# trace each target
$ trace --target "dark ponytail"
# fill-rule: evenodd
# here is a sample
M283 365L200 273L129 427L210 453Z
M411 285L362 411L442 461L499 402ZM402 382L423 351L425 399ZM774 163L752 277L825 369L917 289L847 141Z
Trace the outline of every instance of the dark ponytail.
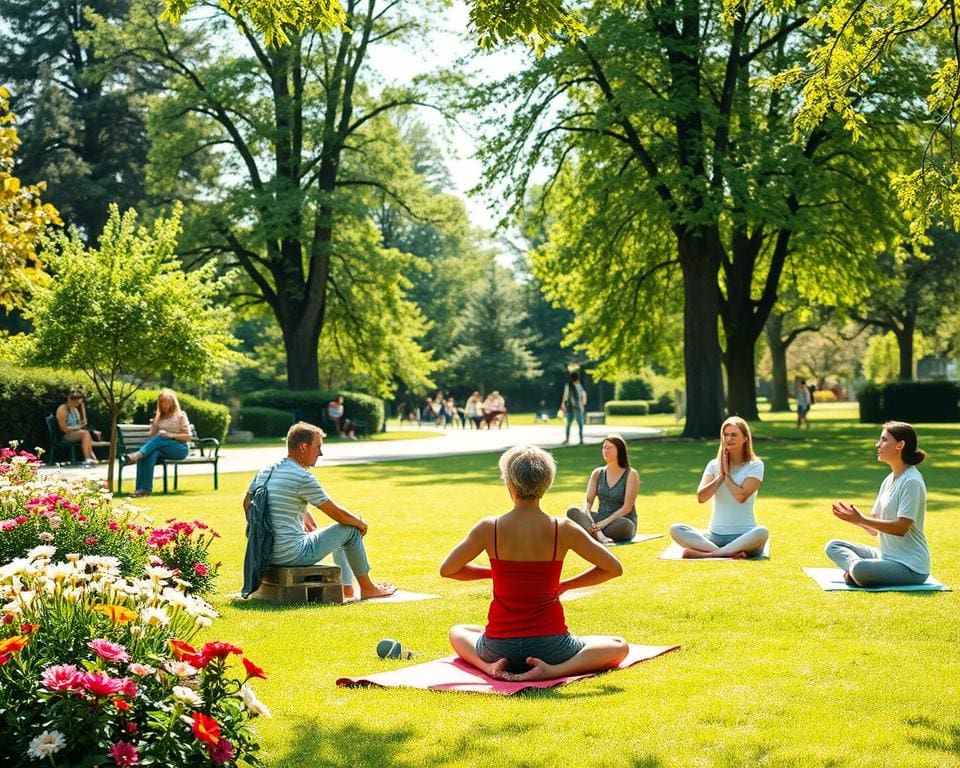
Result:
M904 446L901 453L901 457L905 464L912 466L920 464L925 458L926 454L923 450L918 448L918 439L914 428L908 423L896 421L889 421L883 425L883 428L893 436L897 442L904 441Z

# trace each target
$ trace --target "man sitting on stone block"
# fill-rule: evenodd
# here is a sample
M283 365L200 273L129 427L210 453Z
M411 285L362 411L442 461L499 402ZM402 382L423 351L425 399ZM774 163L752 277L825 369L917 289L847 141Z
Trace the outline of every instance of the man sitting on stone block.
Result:
M354 597L354 576L359 585L361 599L385 597L394 593L396 588L391 585L374 583L369 576L370 569L362 537L367 533L367 523L332 500L315 477L308 471L322 454L324 432L314 425L299 421L289 429L287 436L287 456L272 466L260 470L248 488L243 500L243 508L246 515L254 488L266 481L270 517L273 528L273 547L270 563L275 566L290 567L313 565L332 552L334 562L340 567L345 599ZM324 528L319 528L307 504L311 504L336 522Z

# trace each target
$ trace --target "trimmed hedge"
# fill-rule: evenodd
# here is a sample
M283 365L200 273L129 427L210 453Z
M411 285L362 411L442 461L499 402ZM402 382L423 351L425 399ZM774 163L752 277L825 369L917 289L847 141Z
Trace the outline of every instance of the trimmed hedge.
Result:
M321 426L325 423L327 404L338 395L343 395L346 418L366 420L368 435L380 431L384 422L384 404L382 399L365 394L340 390L309 390L305 391L278 389L269 389L250 393L244 396L242 403L243 407L256 406L291 412L298 411L299 418L310 423Z
M32 452L38 447L48 450L49 438L44 418L55 413L59 405L63 404L70 389L79 387L87 393L86 409L89 426L106 432L109 428L109 414L103 407L95 393L91 393L89 384L82 373L48 368L23 368L10 363L0 363L0 446L6 447L10 441L18 440L21 448Z
M647 401L643 400L611 400L604 403L604 409L606 417L621 415L647 415L649 412L649 405Z
M185 393L176 392L177 398L183 411L187 413L190 421L196 428L199 438L212 437L224 442L229 427L231 416L227 406L200 399ZM133 423L147 423L155 416L157 399L160 389L142 389L133 396L134 404L132 418Z
M879 424L892 419L914 423L933 423L960 422L960 384L947 381L900 381L879 385L870 381L859 388L857 395L860 408L860 422Z
M284 437L293 422L291 411L287 411L259 406L243 406L238 411L238 422L241 429L252 431L256 437Z

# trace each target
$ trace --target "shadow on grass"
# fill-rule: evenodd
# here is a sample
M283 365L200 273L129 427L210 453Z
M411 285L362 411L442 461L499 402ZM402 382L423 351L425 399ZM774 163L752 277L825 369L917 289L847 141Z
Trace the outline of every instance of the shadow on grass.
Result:
M946 723L927 716L919 716L906 719L905 723L916 730L916 735L911 735L909 739L912 744L931 750L960 756L960 725Z
M337 724L311 719L299 724L296 730L297 736L275 763L282 766L341 768L373 767L380 768L418 768L423 765L438 766L474 764L479 765L508 765L526 768L546 768L555 765L555 758L535 758L530 754L519 753L515 760L506 763L499 747L513 740L526 739L535 745L542 723L510 721L501 725L482 725L469 727L447 743L437 744L436 740L412 728L380 730L355 723ZM628 764L633 768L663 768L664 762L655 755L633 756Z

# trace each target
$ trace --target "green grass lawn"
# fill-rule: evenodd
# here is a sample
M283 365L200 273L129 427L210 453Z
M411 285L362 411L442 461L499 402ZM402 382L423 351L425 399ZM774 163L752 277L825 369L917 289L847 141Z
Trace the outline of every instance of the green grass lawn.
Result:
M244 537L240 498L250 475L223 475L220 492L210 492L208 476L184 477L180 494L150 497L153 517L204 518L222 533L213 556L224 561L215 605L223 614L208 636L237 643L270 674L256 689L275 717L260 723L267 764L278 766L525 766L663 767L668 766L960 766L959 662L957 593L824 593L800 570L804 565L830 567L822 546L832 537L866 538L831 515L830 502L843 498L868 508L887 469L873 459L878 427L854 424L848 407L817 404L810 431L793 430L793 414L765 414L755 431L767 473L757 504L758 519L772 530L772 559L767 562L678 562L657 560L666 539L615 549L625 566L624 576L565 606L572 632L619 634L636 643L682 645L682 650L632 668L558 689L514 698L398 690L338 689L336 677L391 669L408 662L378 660L374 649L379 638L395 637L425 660L449 654L445 630L455 622L484 623L490 583L441 581L436 572L441 559L479 517L508 509L493 454L316 470L335 500L362 514L371 526L366 541L375 576L416 591L439 593L442 599L402 604L284 607L232 600L226 595L239 589ZM632 461L641 473L640 531L663 532L674 521L705 525L710 506L696 504L695 487L717 444L669 438L631 444ZM918 428L928 459L921 467L929 489L927 529L936 577L960 589L960 473L960 426L932 425ZM543 506L553 515L580 501L589 470L599 463L599 448L595 446L558 450L559 477ZM567 571L580 567L571 555Z

